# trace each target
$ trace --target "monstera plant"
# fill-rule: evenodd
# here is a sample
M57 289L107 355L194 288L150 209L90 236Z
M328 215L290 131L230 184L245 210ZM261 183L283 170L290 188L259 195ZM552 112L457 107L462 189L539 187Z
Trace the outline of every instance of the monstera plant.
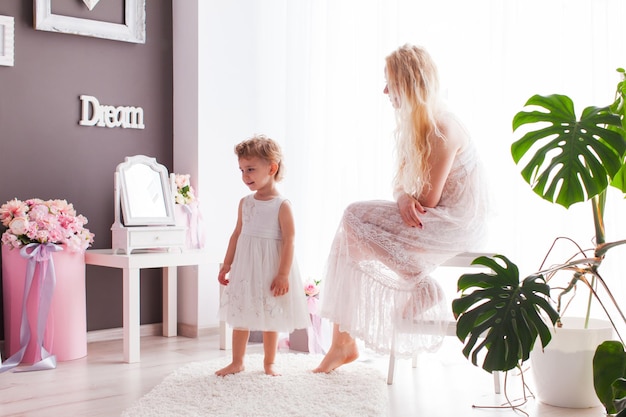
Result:
M589 288L590 294L603 308L614 327L618 330L606 306L611 301L622 321L626 320L601 274L599 269L608 250L626 241L605 242L604 211L607 190L611 185L626 193L626 151L624 98L626 94L623 69L617 69L621 76L613 103L603 107L586 107L577 118L572 100L566 95L533 96L526 102L525 108L513 117L513 132L527 131L510 146L514 163L523 165L521 175L537 195L546 200L567 208L577 203L591 202L595 232L595 247L588 251L580 250L576 255L555 266L532 274L522 279L517 266L504 255L476 258L473 263L484 267L491 271L461 275L458 281L459 296L451 305L457 321L457 337L465 343L462 353L478 367L479 358L484 356L481 367L489 372L512 370L528 359L537 339L544 348L551 340L550 325L559 325L562 298L580 283ZM597 369L619 363L610 374L599 372L595 381L596 393L610 414L626 408L619 400L626 391L626 358L622 342L618 342L619 349L615 349L615 343L605 348L601 345L596 352ZM570 278L553 303L549 281L557 273L568 273ZM607 295L607 300L600 296L600 292Z

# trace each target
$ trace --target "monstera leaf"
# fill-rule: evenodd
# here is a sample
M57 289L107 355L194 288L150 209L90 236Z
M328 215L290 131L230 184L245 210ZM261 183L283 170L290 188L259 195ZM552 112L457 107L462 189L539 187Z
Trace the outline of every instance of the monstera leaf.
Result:
M611 185L617 188L623 192L626 193L626 164L624 164L618 172L613 178Z
M620 117L622 122L622 132L626 131L626 71L622 68L618 68L617 71L621 76L621 81L619 81L617 85L614 103L611 104L610 111ZM613 178L611 185L626 193L626 163L624 163L618 172Z
M546 200L557 203L567 208L575 203L582 202L604 191L622 166L626 149L626 142L620 116L611 111L611 107L585 107L579 121L577 120L572 100L568 96L554 94L547 96L535 95L528 100L525 105L538 107L542 110L521 111L514 116L513 123L513 131L525 125L540 123L539 127L526 133L518 140L512 144L511 152L516 165L528 153L527 161L521 172L522 176L537 194Z
M594 386L597 396L603 404L607 412L612 415L620 411L620 415L626 415L626 352L622 343L618 341L613 340L609 341L605 341L597 347L593 359L593 370Z
M465 344L463 353L474 365L478 365L478 356L483 348L487 349L482 366L485 371L508 371L528 359L538 335L544 348L551 339L551 331L540 313L544 312L554 325L559 316L550 303L549 296L550 289L542 275L532 275L520 282L518 267L503 255L496 255L492 258L484 256L475 259L472 264L484 266L491 269L491 273L475 273L462 275L458 281L458 290L462 292L460 298L453 300L452 307L457 323L457 337Z

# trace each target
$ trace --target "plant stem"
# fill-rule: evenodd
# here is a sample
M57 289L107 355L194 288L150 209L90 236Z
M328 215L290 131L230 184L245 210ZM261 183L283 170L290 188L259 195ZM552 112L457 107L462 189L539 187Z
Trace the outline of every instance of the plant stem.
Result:
M589 326L590 315L591 305L593 298L593 292L591 288L595 288L595 285L596 275L592 275L591 281L589 284L591 287L589 291L587 306L584 324L584 329L587 329Z
M593 214L594 223L595 229L595 242L596 246L601 245L605 243L605 238L604 213L604 209L606 201L606 189L591 199Z
M606 188L603 191L591 199L591 200L595 231L595 242L596 248L599 246L604 244L606 239L605 233L604 216L604 211L606 200ZM591 305L593 294L590 288L587 305L584 324L584 328L587 329L589 324ZM592 275L591 283L592 289L595 284L595 275Z
M612 248L618 246L625 244L626 244L626 240L622 240L618 241L606 243L596 246L595 252L595 256L600 259L603 258L607 251ZM599 267L600 262L596 263Z

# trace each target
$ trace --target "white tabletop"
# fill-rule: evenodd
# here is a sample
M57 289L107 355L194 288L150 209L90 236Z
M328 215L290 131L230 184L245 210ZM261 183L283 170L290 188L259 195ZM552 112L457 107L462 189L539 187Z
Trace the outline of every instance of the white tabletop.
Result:
M138 250L128 254L120 253L114 254L112 249L91 249L86 251L85 256L85 262L89 265L93 265L117 268L150 268L207 264L211 262L210 258L207 252L203 250L167 251L165 250Z

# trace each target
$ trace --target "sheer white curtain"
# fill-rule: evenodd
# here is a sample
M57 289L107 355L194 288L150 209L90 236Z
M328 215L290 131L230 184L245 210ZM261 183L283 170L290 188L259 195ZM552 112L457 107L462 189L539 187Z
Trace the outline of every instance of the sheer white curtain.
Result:
M382 91L384 87L384 57L401 44L410 43L427 47L438 64L444 91L453 110L465 121L479 147L490 178L493 212L487 214L492 228L486 250L501 252L520 264L523 273L537 269L554 236L565 235L575 238L588 247L593 234L590 206L584 203L567 210L540 200L523 181L508 151L514 138L511 128L512 117L532 94L567 93L576 101L578 114L585 106L610 104L618 78L615 68L626 65L626 51L622 20L626 7L622 0L451 0L427 1L405 0L332 0L259 2L258 10L263 20L258 33L276 33L257 39L262 62L259 82L277 104L265 111L283 139L289 172L283 190L294 203L297 219L299 262L305 276L320 277L342 209L353 200L391 198L390 186L393 174L393 111ZM626 229L618 214L608 208L608 239L626 237Z

